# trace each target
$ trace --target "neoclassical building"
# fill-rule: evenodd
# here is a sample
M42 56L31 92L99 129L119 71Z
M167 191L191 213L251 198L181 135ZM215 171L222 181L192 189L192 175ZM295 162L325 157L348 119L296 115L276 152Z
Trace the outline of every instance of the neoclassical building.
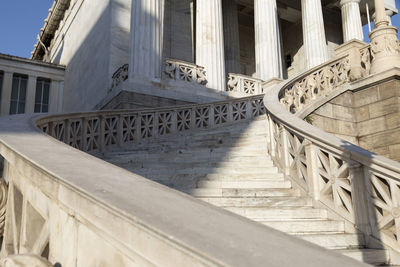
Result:
M348 0L336 1L304 0L300 1L230 0L205 0L201 1L183 0L148 1L114 0L106 1L84 0L61 0L55 1L32 53L32 59L66 65L65 110L89 110L95 107L103 107L121 91L129 92L132 106L153 106L187 102L202 102L212 99L224 99L223 94L215 94L215 91L226 91L229 73L244 75L265 81L273 81L277 79L286 79L326 61L335 55L335 48L351 39L364 40L362 26L367 23L366 3L373 18L373 1ZM174 61L182 62L182 67L195 73L198 87L190 89L188 85L171 81ZM386 0L385 5L389 19L397 11L394 0ZM124 77L129 76L129 85L125 82L117 88L115 78L125 69Z
M0 266L76 267L119 266L268 266L275 267L400 266L400 46L397 27L391 25L391 16L397 12L394 1L373 0L236 0L55 0L38 38L31 60L0 54ZM365 43L362 28L371 19L375 22Z

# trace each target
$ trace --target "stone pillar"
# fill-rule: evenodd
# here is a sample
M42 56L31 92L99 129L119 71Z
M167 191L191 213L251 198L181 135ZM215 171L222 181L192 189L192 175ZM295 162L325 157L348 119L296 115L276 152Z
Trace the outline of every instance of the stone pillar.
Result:
M240 73L241 70L240 65L240 51L239 30L238 13L236 0L223 0L223 24L225 25L224 30L225 49L225 53L226 73Z
M129 77L131 81L139 79L143 79L149 81L161 79L162 61L163 35L164 0L132 0L131 17L131 32L130 55Z
M256 68L256 72L258 79L267 80L274 78L282 78L282 63L279 26L277 8L276 0L255 0L254 4L255 16L255 46Z
M10 110L10 104L12 87L13 77L13 73L9 72L4 72L3 81L2 91L1 102L1 110L0 114L1 116L8 115Z
M27 88L26 97L25 109L25 113L29 114L30 113L34 113L35 100L36 88L37 77L35 76L31 76L31 74L28 78Z
M223 25L222 6L222 0L202 0L197 1L196 20L196 64L204 67L205 69L208 82L207 87L221 91L225 91L225 70L224 47Z
M321 0L301 0L302 14L303 33L303 37L305 56L305 64L307 69L309 69L325 62L328 60L328 55L325 32L324 25L323 15L322 11Z
M389 25L389 21L387 20L387 16L383 0L374 0L375 4L375 28L369 35L371 42L371 52L373 59L371 65L370 73L373 74L385 71L392 68L396 67L400 67L400 47L399 42L397 36L398 29L395 27Z
M50 113L61 112L62 110L63 90L63 86L64 82L63 81L51 80L50 90L49 95L49 111Z
M364 37L363 34L361 18L359 4L361 0L341 0L340 4L341 8L342 19L343 37L345 43L353 39L357 39L363 41Z

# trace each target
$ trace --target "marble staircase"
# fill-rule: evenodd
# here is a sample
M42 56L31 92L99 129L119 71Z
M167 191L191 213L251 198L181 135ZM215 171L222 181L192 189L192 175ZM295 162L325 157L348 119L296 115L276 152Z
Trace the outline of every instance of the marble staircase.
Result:
M314 207L312 199L304 194L276 168L267 152L267 138L266 119L261 117L251 122L239 123L209 130L204 130L185 133L149 140L117 152L108 152L104 155L103 159L130 171L189 194L197 198L273 228L298 237L313 243L376 266L384 266L390 263L390 252L382 248L368 248L365 237L355 229L350 230L346 226L345 221L333 218L327 209Z

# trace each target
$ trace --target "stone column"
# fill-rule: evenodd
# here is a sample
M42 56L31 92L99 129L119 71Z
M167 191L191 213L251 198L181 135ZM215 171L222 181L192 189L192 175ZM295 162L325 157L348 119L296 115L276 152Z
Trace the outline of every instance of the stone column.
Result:
M224 47L223 25L222 6L222 0L202 0L197 1L196 20L196 64L204 67L205 69L208 82L207 87L221 91L225 91L225 70Z
M63 81L51 80L50 90L49 95L49 111L50 113L61 112L62 110L63 90Z
M35 100L36 88L37 77L35 76L30 75L28 78L27 88L26 97L25 109L25 113L34 113Z
M343 34L344 42L347 42L353 39L357 39L363 41L364 37L363 34L361 18L359 4L361 0L341 0L340 5L341 6L342 22Z
M8 115L10 110L10 104L12 87L13 77L13 73L9 72L4 72L3 81L2 91L1 100L1 110L0 114L1 116Z
M301 0L302 12L303 36L304 47L306 68L309 69L325 62L328 60L328 54L325 33L323 15L322 11L321 0Z
M277 8L276 0L255 0L254 4L255 16L255 46L256 68L256 73L258 78L264 80L268 80L272 78L282 78L282 63L279 26Z
M373 74L382 72L395 67L400 67L400 47L399 42L397 36L398 29L395 27L389 25L385 8L384 1L380 0L374 0L375 4L375 28L369 35L371 42L371 49L372 59L370 73Z
M131 81L140 79L150 81L155 80L159 80L161 76L162 64L163 32L164 4L164 0L132 0L131 17L131 33L130 54L129 77Z
M240 65L240 51L239 30L238 13L236 0L223 0L223 24L225 25L224 30L225 49L225 53L226 73L240 73L241 70Z

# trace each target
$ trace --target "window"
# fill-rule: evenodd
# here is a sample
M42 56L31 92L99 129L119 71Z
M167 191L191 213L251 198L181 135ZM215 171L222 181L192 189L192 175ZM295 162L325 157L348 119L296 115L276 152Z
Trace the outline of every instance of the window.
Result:
M25 112L26 94L28 77L24 75L16 74L14 74L13 77L10 108L10 114L21 114Z
M36 85L35 102L34 112L37 113L44 113L48 112L49 102L50 80L41 78L38 78L37 81Z
M293 62L292 57L289 53L288 55L285 56L285 60L286 68L288 68L292 66L292 60Z

